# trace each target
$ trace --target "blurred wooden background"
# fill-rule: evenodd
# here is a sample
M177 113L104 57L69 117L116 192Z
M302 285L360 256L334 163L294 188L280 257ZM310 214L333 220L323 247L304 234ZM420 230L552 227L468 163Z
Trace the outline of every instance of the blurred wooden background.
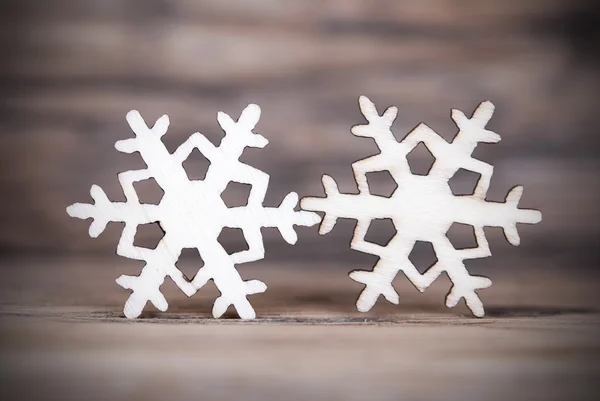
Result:
M113 250L120 229L112 227L96 241L86 237L87 223L69 219L63 208L76 201L88 201L91 183L100 184L113 199L124 199L115 177L118 172L142 165L138 157L121 154L112 147L115 141L132 136L123 116L135 107L151 122L166 112L173 122L164 142L171 151L197 130L216 142L222 135L215 118L220 109L236 117L250 101L260 104L264 112L257 129L271 141L266 150L249 149L242 159L272 175L266 203L275 205L292 189L302 196L322 194L320 176L326 172L337 178L343 191L356 191L349 164L376 151L372 141L351 136L349 128L362 120L357 104L358 95L367 94L381 107L393 104L401 109L393 130L399 139L422 120L450 140L456 131L449 117L451 107L471 112L481 100L491 99L498 108L489 126L504 138L498 145L480 145L474 155L497 166L489 198L500 201L514 184L525 184L522 206L540 208L545 216L541 226L523 228L523 246L516 253L544 252L550 261L560 257L566 268L596 263L598 233L597 130L600 123L597 100L600 81L597 54L599 16L593 2L532 0L484 1L309 0L205 1L188 0L80 1L59 0L43 1L2 1L0 32L2 96L0 100L0 206L3 228L0 232L0 250L7 256L40 254L69 255L80 252L101 255ZM315 229L302 229L298 247L285 247L276 233L267 233L267 255L278 260L307 257L326 261L355 260L346 247L352 223L344 223L327 238L318 238ZM201 176L207 165L197 153L186 165L193 177ZM141 197L156 198L157 188L141 184ZM386 191L385 175L373 175L374 187ZM228 196L238 202L245 192L234 189ZM140 232L140 241L154 241L152 232ZM240 238L226 235L224 242L236 247Z

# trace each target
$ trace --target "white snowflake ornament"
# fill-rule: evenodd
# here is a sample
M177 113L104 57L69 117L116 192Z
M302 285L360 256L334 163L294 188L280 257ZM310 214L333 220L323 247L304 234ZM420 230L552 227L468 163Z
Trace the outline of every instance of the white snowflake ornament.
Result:
M524 188L517 186L508 193L505 204L485 201L493 170L493 166L473 158L471 154L479 142L496 143L501 137L485 128L495 109L491 102L482 102L470 119L458 110L452 110L452 118L460 131L450 144L425 124L420 124L401 141L396 141L390 129L398 113L397 107L390 107L380 116L374 105L365 95L359 98L360 108L369 124L354 126L351 131L356 136L373 138L380 150L379 154L355 162L352 166L360 194L341 194L333 178L324 174L323 180L326 198L307 197L301 200L302 209L326 213L318 232L323 235L332 230L338 217L358 219L351 243L352 249L378 256L379 260L372 271L352 271L349 277L365 286L357 301L357 309L362 312L370 311L380 295L392 303L399 304L399 296L392 286L392 281L400 270L423 293L442 272L446 272L454 285L446 299L446 305L453 308L462 297L475 316L482 317L485 309L475 291L491 286L489 278L469 275L463 260L491 256L483 226L502 227L508 241L515 246L520 242L515 223L535 224L541 221L541 213L536 210L519 209L518 204ZM422 141L436 159L427 176L412 175L406 156ZM391 218L397 232L386 246L368 242L364 238L372 219ZM408 258L416 241L428 241L433 245L438 261L422 275ZM454 196L447 181L461 168L481 174L473 195ZM389 198L370 194L365 173L388 170L398 186ZM453 222L474 226L477 248L455 249L446 235Z
M118 177L127 202L111 202L101 188L93 185L90 192L95 204L76 203L66 209L71 217L94 219L89 230L90 237L97 237L110 221L126 223L117 248L117 255L146 262L139 276L121 275L116 283L132 292L124 307L124 315L129 318L138 317L149 300L160 311L167 311L168 304L160 289L166 276L170 277L187 296L191 296L211 279L222 294L215 301L212 312L215 318L221 317L232 304L242 319L255 319L255 312L247 299L247 295L265 292L267 286L259 280L244 281L233 265L259 260L265 256L261 227L277 227L286 242L293 244L298 240L293 225L311 226L321 221L318 215L304 211L293 211L299 201L296 193L289 193L278 208L261 206L268 187L269 175L238 160L246 146L262 148L269 142L262 136L252 132L260 117L260 107L251 103L243 111L237 123L224 113L218 112L218 122L226 134L218 148L200 133L195 133L171 155L160 140L170 126L168 116L164 115L150 129L136 110L127 113L127 121L135 134L134 138L118 141L115 145L116 149L125 153L139 152L148 169L120 173ZM165 234L155 249L134 246L134 238L138 225L158 222ZM247 206L228 208L220 197L230 181L252 185ZM190 282L175 265L183 248L196 248L205 263ZM228 255L217 239L223 227L242 229L249 249ZM204 180L189 180L182 164L196 147L211 163ZM154 178L165 194L158 205L140 203L133 185L136 182Z

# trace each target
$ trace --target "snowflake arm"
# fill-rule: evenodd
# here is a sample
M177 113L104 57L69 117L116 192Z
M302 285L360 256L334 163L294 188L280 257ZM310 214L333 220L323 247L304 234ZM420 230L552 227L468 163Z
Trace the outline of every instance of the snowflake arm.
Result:
M147 269L145 266L139 276L132 276L122 275L115 282L125 289L132 290L132 293L127 300L124 307L124 315L128 318L134 318L139 316L147 302L151 302L157 309L164 312L168 309L168 304L160 289L165 277L161 272L155 269Z
M98 237L104 230L109 221L124 222L128 225L136 226L139 224L146 224L158 220L158 208L154 205L149 205L150 207L141 209L139 203L133 202L110 202L102 188L94 184L89 192L95 204L75 203L67 208L67 213L72 217L83 219L92 218L93 221L89 229L89 235L94 238Z
M303 198L301 202L301 208L310 211L320 211L326 213L321 223L319 231L321 235L327 234L332 230L336 223L338 218L353 218L359 220L370 220L376 218L383 218L388 217L387 206L388 208L387 198L369 194L368 192L357 195L340 193L337 184L333 178L327 175L323 175L322 180L326 195L326 198L309 197ZM366 208L364 203L369 203Z
M261 222L264 227L273 227L277 228L285 241L290 244L295 244L297 240L297 235L293 226L313 226L321 221L320 217L316 214L311 212L294 210L298 203L298 196L294 191L286 196L279 207L275 208L264 208L260 218Z
M369 137L374 139L380 148L384 148L391 141L396 141L390 129L397 116L398 111L397 107L393 106L387 108L382 115L379 115L375 105L370 99L365 96L359 96L359 103L360 109L363 115L368 122L366 125L356 125L352 127L351 132L355 135L361 137Z
M208 171L205 180L213 186L222 194L228 183L232 181L252 185L248 203L260 207L265 197L268 186L269 175L249 165L239 162L239 158L246 147L264 148L269 141L261 135L252 132L260 117L261 111L259 105L249 104L242 112L237 122L224 112L218 112L217 117L219 124L225 133L225 136L211 158L211 167ZM220 169L229 169L229 175L219 174ZM237 168L231 168L233 164Z
M298 202L298 195L294 191L285 197L280 206L276 208L270 207L256 207L251 205L233 208L230 209L231 215L231 220L227 222L227 226L233 228L241 228L249 247L248 250L238 252L231 255L232 259L236 264L249 262L260 259L264 256L264 247L262 243L262 235L260 231L260 227L273 227L279 230L284 240L290 244L295 244L297 240L297 235L294 229L294 225L301 226L311 226L318 223L321 220L317 214L310 212L294 210Z
M124 140L116 141L115 148L119 151L125 153L132 153L139 150L143 157L145 156L140 150L140 144L153 141L155 139L159 139L166 133L170 123L168 116L164 115L157 120L152 128L149 128L140 114L136 109L128 112L126 118L136 138L131 138ZM152 159L148 158L146 162Z
M392 148L398 144L390 129L397 116L398 110L395 106L388 107L382 115L379 115L375 105L365 96L359 96L359 105L362 113L369 124L352 126L351 130L352 134L359 137L369 137L374 139L377 145L380 150ZM357 184L360 193L368 193L369 189L366 177L366 173L376 171L380 171L386 167L386 159L380 155L376 155L356 162L352 166Z
M516 223L532 224L536 224L540 222L542 217L540 212L536 210L522 209L517 208L523 192L523 186L516 186L510 190L504 203L491 202L487 202L475 196L463 196L455 197L449 205L449 210L454 214L456 222L476 226L482 222L487 226L502 227L508 242L515 246L520 245L520 238L517 229Z

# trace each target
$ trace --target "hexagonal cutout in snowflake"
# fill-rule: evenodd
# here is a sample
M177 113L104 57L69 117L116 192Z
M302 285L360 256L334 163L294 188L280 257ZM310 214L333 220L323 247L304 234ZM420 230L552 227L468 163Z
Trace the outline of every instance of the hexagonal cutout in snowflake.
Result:
M150 223L148 224L144 224L138 225L138 227L134 237L134 246L139 247L151 249L156 249L156 248L162 239L164 237L165 233L162 229L158 223Z
M225 189L221 194L221 198L227 207L239 207L247 205L251 189L251 186L247 184L243 184L235 182L230 182Z
M518 203L523 191L522 187L515 187L508 193L505 204L485 201L493 169L490 165L470 156L479 142L499 142L500 136L485 128L495 109L489 101L481 103L470 118L458 110L452 110L452 118L460 130L452 142L448 142L422 122L399 143L392 135L391 126L397 117L398 109L390 106L381 116L374 105L366 96L361 96L358 104L368 124L354 126L351 131L355 136L374 138L381 152L352 164L359 194L341 194L333 177L324 175L322 179L326 198L305 197L301 203L303 209L325 213L319 232L325 234L331 231L338 218L350 218L358 220L351 244L352 249L380 257L372 271L355 271L349 274L352 279L366 285L357 302L358 311L369 311L381 295L391 303L399 303L399 298L391 282L400 270L420 291L424 291L445 271L454 285L446 299L446 305L453 308L463 297L473 314L479 317L484 315L483 305L475 291L491 286L489 278L469 275L463 260L490 256L490 250L482 227L487 226L502 227L509 242L517 246L520 240L516 227L517 223L535 224L541 220L541 212L534 210L518 209ZM365 174L387 169L399 187L389 198L371 194ZM447 182L460 168L482 175L471 195L454 196ZM474 227L477 245L467 249L455 249L446 235L453 222L468 224ZM397 234L384 246L366 240L365 236L373 219L393 219ZM419 240L432 243L438 262L428 269L418 270L409 258L413 247ZM413 174L407 157L421 143L432 153L435 160L426 176Z
M420 142L417 146L406 155L406 159L409 165L410 170L413 175L428 175L435 162L435 158L431 152L424 143Z
M192 281L199 270L204 266L204 262L201 256L196 248L183 248L177 261L175 265L182 273L188 281Z
M461 168L448 180L448 184L454 196L455 195L472 195L478 183L481 178L481 174Z
M374 172L366 174L371 194L387 197L391 197L394 192L398 187L397 183L396 183L391 175L388 171L383 171L379 172Z
M373 219L370 224L368 228L367 232L365 236L365 240L376 244L384 246L388 244L389 242L397 233L392 220L389 217L384 219Z
M438 261L433 244L427 241L416 241L413 247L408 256L408 258L415 267L420 274L425 274L429 269L435 265Z
M203 155L198 149L194 149L187 158L182 164L187 176L190 181L195 181L204 180L210 166L210 162L208 158Z
M477 240L475 236L475 230L472 225L453 222L451 226L446 233L446 237L448 238L455 249L459 250L464 249L473 248L477 246Z
M162 189L154 179L148 179L134 183L134 188L139 197L140 203L158 205L164 196L164 192Z
M269 175L238 160L247 146L262 148L269 143L264 137L252 131L260 118L260 107L252 104L243 110L239 119L235 121L227 114L219 112L216 118L226 134L217 148L200 133L195 133L171 155L161 140L170 125L166 115L158 119L152 128L148 127L137 110L127 113L127 120L136 137L116 142L116 149L125 153L139 152L148 169L122 172L118 177L127 202L111 202L101 188L93 185L90 192L95 204L77 203L66 208L69 215L82 219L93 218L89 233L94 238L103 232L108 222L114 221L126 223L117 248L118 255L147 262L139 276L122 275L116 282L132 292L124 307L125 317L132 318L139 316L148 301L163 312L169 306L160 289L167 275L189 297L212 279L221 293L213 305L213 317L221 317L230 305L234 306L240 317L251 320L256 314L246 296L265 291L266 285L258 280L243 281L234 265L264 258L264 247L260 227L277 227L286 242L293 244L298 240L293 225L312 226L321 219L314 213L294 210L299 199L295 193L288 194L278 208L262 206L268 185ZM165 234L155 248L136 246L134 240L138 226L158 221ZM252 186L246 206L228 208L220 196L231 181ZM228 255L217 239L224 227L241 229L249 248ZM204 262L191 281L177 267L176 263L184 248L195 248ZM186 173L183 164L195 149L211 162L204 179L192 180ZM165 193L159 204L142 203L133 184L153 178Z
M249 250L248 244L245 241L243 232L240 228L235 228L223 227L223 228L217 239L225 251L230 255L240 252Z

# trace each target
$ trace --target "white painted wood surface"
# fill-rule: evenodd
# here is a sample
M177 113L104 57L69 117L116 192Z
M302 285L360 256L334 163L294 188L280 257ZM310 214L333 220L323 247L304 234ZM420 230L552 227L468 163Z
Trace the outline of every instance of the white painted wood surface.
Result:
M93 218L89 231L90 236L97 237L110 221L126 223L117 248L118 255L147 262L139 276L121 275L116 283L132 292L124 307L124 315L130 319L139 316L148 301L161 311L167 311L168 304L160 289L166 276L170 277L187 296L191 296L211 279L222 294L214 302L213 313L214 318L221 317L232 304L242 319L253 319L256 315L246 296L266 291L266 284L258 280L243 281L234 265L258 260L264 258L264 247L260 227L277 227L286 242L293 244L298 240L293 225L312 226L320 221L319 215L305 211L294 211L298 201L297 193L289 193L278 208L261 206L269 183L269 175L238 160L246 146L262 148L269 143L263 136L252 132L260 117L260 106L251 103L242 112L237 122L223 112L218 112L218 122L225 132L225 137L217 148L200 133L195 133L171 155L160 139L168 130L169 120L165 114L150 129L136 110L127 113L127 120L136 137L116 142L116 149L125 153L139 152L148 169L122 172L118 177L126 198L126 202L111 202L99 186L93 185L90 192L95 204L76 203L67 208L68 215L82 219ZM212 163L203 181L189 181L182 164L196 147ZM217 239L223 227L241 228L250 249L228 255ZM176 263L183 248L197 248L205 264L190 282L177 267ZM158 222L165 234L154 250L133 245L138 225ZM231 181L252 185L247 206L227 208L220 195ZM133 183L154 178L165 194L158 205L140 203Z
M452 118L460 131L450 144L425 124L420 124L399 143L392 135L391 126L397 116L398 108L390 107L380 116L375 106L365 95L359 98L360 108L368 124L354 126L351 131L356 136L373 138L380 150L379 154L355 162L352 166L360 194L341 194L334 179L326 174L322 179L326 194L325 198L308 197L301 200L301 207L306 210L325 212L319 231L323 236L332 230L338 218L358 219L351 243L352 249L379 256L379 260L372 271L354 271L349 274L352 279L366 285L357 302L358 311L370 311L381 294L389 302L399 304L399 296L392 286L392 281L401 270L421 293L445 271L454 285L446 299L446 306L453 307L463 298L475 316L484 317L483 304L475 291L491 286L489 278L470 275L464 264L464 260L490 256L491 252L483 229L484 225L502 227L508 241L513 245L521 243L515 223L535 224L542 220L540 211L519 209L518 204L524 188L517 186L510 190L504 203L489 202L485 200L493 170L491 165L473 158L471 154L479 142L495 143L501 139L499 135L485 128L494 111L492 102L482 102L469 119L460 110L452 110ZM420 143L424 143L436 159L427 176L412 175L406 156ZM372 219L391 218L397 231L386 247L364 240ZM408 257L416 241L428 241L433 245L438 261L421 275ZM454 196L447 181L461 168L481 174L472 196ZM388 170L398 186L390 198L370 194L366 173ZM455 249L446 235L453 221L473 226L477 244L475 248Z

